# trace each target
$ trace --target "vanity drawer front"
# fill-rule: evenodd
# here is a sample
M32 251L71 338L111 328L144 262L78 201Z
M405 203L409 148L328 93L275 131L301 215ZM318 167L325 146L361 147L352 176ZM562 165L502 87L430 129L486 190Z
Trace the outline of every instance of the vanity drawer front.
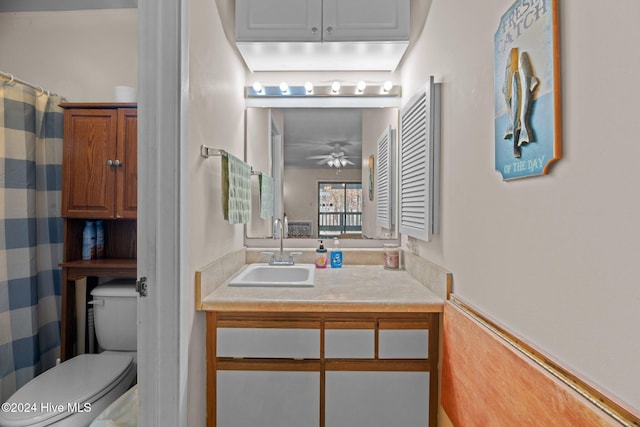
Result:
M378 338L379 342L378 355L379 359L428 359L429 349L429 321L417 321L379 320Z
M324 341L324 354L325 358L339 358L372 359L375 357L375 321L325 321Z
M288 327L284 328L272 327L249 328L239 327L218 327L217 332L216 344L218 357L255 358L320 359L320 328L294 328Z

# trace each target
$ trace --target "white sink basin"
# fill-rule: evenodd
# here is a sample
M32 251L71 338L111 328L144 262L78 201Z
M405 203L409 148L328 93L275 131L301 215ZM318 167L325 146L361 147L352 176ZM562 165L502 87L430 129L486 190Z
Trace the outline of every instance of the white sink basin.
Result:
M313 287L315 284L315 264L273 265L258 263L256 264L251 264L243 270L229 282L229 286L247 286L270 287Z

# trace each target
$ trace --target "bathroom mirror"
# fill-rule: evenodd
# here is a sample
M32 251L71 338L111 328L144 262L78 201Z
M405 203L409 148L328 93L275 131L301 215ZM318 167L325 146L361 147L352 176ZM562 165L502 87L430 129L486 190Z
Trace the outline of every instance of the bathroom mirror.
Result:
M348 246L376 246L385 241L398 239L397 226L390 229L379 227L376 218L375 164L378 139L389 128L398 129L398 108L246 108L245 137L245 160L256 170L274 177L274 216L281 219L286 213L288 225L287 246L314 247L317 239L331 239L338 236ZM259 213L259 179L257 174L252 179L252 218L245 228L247 246L262 246L270 242L259 242L275 237L271 219L261 219Z

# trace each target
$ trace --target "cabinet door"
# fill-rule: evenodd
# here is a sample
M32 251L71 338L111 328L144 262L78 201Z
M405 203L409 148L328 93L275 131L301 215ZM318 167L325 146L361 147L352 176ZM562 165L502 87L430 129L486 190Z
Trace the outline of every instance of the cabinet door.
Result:
M108 218L114 216L115 202L115 186L116 172L115 168L107 166L107 161L112 161L116 158L117 112L111 109L67 109L64 113L64 131L63 164L62 172L63 180L62 216L67 217L94 218Z
M137 109L130 108L118 110L118 127L117 150L116 159L120 165L115 167L116 173L116 201L117 205L116 210L116 217L135 219L137 215Z
M319 426L320 384L320 372L256 371L234 371L218 371L216 382L216 425L220 427L308 427Z
M263 42L308 41L321 41L322 19L322 0L236 0L236 42Z
M387 427L391 426L414 427L427 427L429 423L429 372L354 372L330 371L325 373L325 427Z
M409 40L410 0L323 0L323 41L388 41Z

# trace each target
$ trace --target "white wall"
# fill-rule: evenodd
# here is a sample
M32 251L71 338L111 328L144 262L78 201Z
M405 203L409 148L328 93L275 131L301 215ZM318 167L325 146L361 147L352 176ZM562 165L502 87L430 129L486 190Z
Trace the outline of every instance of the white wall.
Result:
M271 137L271 118L270 109L262 108L248 108L245 112L246 123L245 124L246 134L245 161L252 166L253 170L261 172L266 175L272 177L272 158L271 154L272 150ZM260 175L253 175L251 179L252 188L251 192L252 196L251 205L251 219L247 226L247 236L251 237L262 238L272 235L272 217L265 219L260 217Z
M235 56L232 46L225 37L220 19L230 19L229 1L192 0L189 6L190 57L189 116L189 156L187 160L189 173L189 226L188 239L189 245L188 266L192 280L184 284L190 291L190 296L195 306L194 283L195 271L221 256L241 248L243 244L243 225L229 225L223 218L221 202L221 160L218 156L207 159L200 158L200 145L223 149L240 158L244 158L244 66ZM181 333L189 333L189 365L187 399L189 407L187 426L201 426L205 425L206 409L205 314L193 311Z
M563 158L551 168L549 175L505 183L494 169L493 38L501 16L513 1L433 0L424 32L402 67L403 98L409 99L432 74L442 84L442 228L440 236L428 244L404 240L404 246L414 248L421 255L454 272L453 292L579 374L638 410L640 406L640 342L635 331L640 322L640 289L636 267L640 258L640 199L637 195L640 122L637 117L640 88L636 83L640 66L637 43L640 38L640 1L618 0L610 6L591 0L565 0L560 2L560 20Z
M109 102L114 100L113 87L119 85L137 87L137 9L111 9L106 10L71 11L67 12L30 12L0 13L0 70L65 97L71 102Z

